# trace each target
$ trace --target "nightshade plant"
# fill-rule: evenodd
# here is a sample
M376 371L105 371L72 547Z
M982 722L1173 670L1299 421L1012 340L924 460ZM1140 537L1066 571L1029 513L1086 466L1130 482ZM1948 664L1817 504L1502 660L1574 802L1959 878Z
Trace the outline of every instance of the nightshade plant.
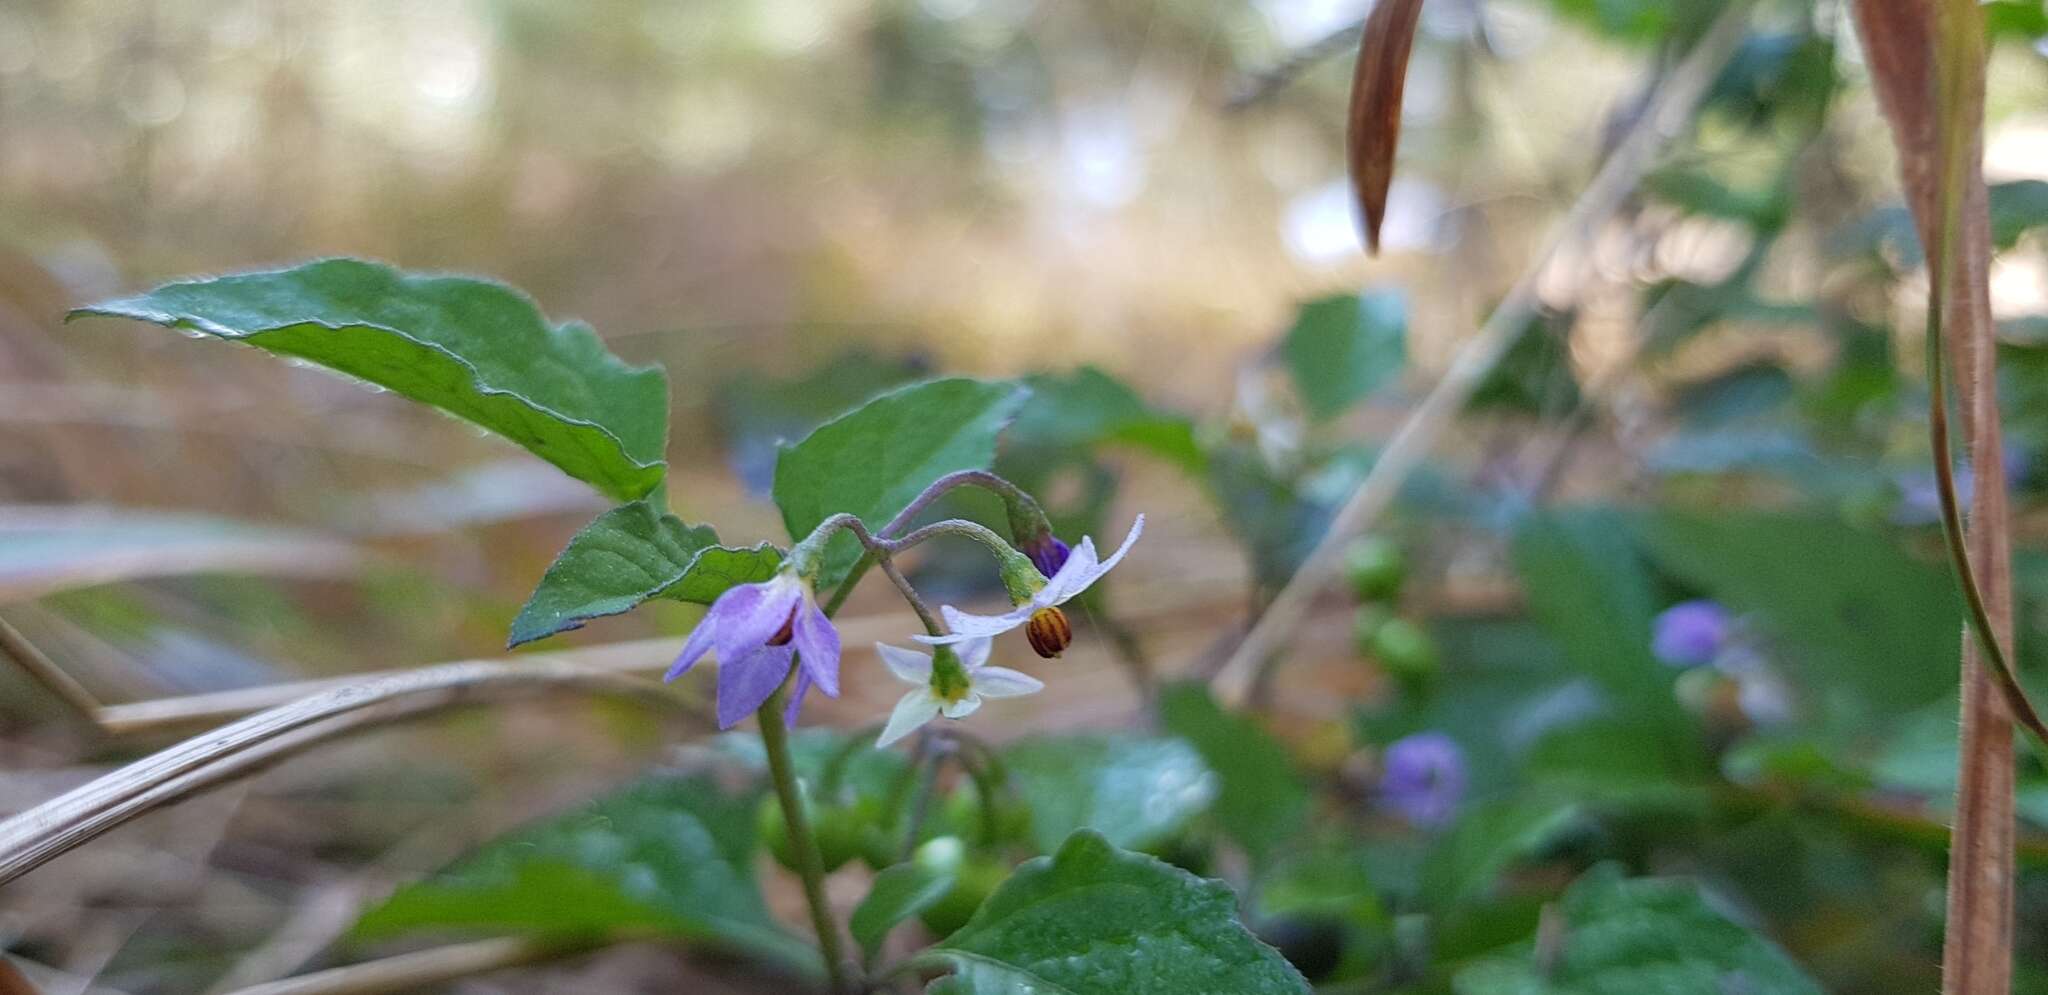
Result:
M987 699L1028 694L1044 686L1036 677L988 662L1026 642L1042 658L1058 657L1076 636L1062 609L1128 555L1143 530L1142 515L1113 555L1100 559L1090 537L1069 548L1030 494L987 469L1029 389L1014 383L940 378L887 391L779 450L772 490L794 544L722 545L711 526L685 524L665 510L666 379L659 368L632 368L611 355L586 326L548 324L529 300L500 284L453 276L409 276L377 264L336 258L285 270L181 283L77 312L134 318L236 341L324 365L467 419L523 446L620 503L576 535L548 570L511 629L515 646L662 598L709 605L667 675L671 680L715 658L717 725L728 730L754 715L788 863L801 876L818 948L808 957L768 917L744 870L747 841L722 813L738 803L707 779L655 785L605 811L603 826L660 868L607 901L640 910L624 921L665 925L824 979L833 992L869 991L894 979L951 972L946 991L1187 992L1279 993L1305 990L1300 974L1238 923L1230 891L1080 827L986 895L955 859L888 865L897 841L883 832L875 888L851 920L865 962L847 957L822 877L845 860L863 830L898 828L908 798L900 790L871 827L824 819L814 796L833 792L862 743L851 741L824 768L801 774L792 726L808 690L837 697L842 687L841 639L831 617L869 570L879 570L918 616L930 655L884 643L877 649L892 674L914 684L880 732L890 744L939 717L965 719ZM528 835L517 870L481 862L395 899L365 919L364 934L401 927L422 903L487 896L502 916L522 890L551 895L519 922L546 933L585 931L571 894L593 895L588 854L542 828ZM905 552L939 538L966 539L991 557L1013 608L997 616L931 608L896 563ZM993 752L950 731L920 743L904 775L954 754L976 787L983 843L999 842L1011 789ZM891 926L935 911L950 897L965 926L934 948L879 967L874 959ZM963 517L923 522L924 513L959 487L986 490L1001 499L1008 536ZM665 807L678 822L659 831L671 841L629 835ZM920 839L914 815L904 838ZM999 638L1022 626L1026 640Z

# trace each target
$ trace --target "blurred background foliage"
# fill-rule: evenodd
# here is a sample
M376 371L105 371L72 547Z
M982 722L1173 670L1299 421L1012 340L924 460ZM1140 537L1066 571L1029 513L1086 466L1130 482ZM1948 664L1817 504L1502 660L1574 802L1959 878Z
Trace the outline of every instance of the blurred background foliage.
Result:
M1917 339L1925 275L1854 38L1839 3L1765 2L1697 117L1621 215L1540 274L1541 311L1375 537L1351 552L1352 603L1326 603L1241 717L1185 684L1164 691L1141 739L1099 734L1148 714L1131 684L1205 674L1306 553L1410 404L1489 310L1718 4L1615 0L1439 0L1425 6L1381 259L1361 256L1342 172L1343 55L1262 90L1260 75L1360 19L1357 0L828 0L824 2L113 3L25 0L0 11L0 612L107 703L501 654L508 623L557 548L603 506L555 470L445 418L251 351L105 322L62 327L64 309L175 277L344 254L497 277L529 291L551 317L587 319L622 356L666 364L673 389L671 504L734 541L781 537L763 493L776 446L884 388L940 371L1026 378L1035 390L996 467L1045 498L1063 535L1115 533L1140 509L1153 527L1119 584L1088 599L1094 645L1055 665L1044 700L984 714L1034 812L1012 850L1045 849L1080 824L1237 883L1260 930L1316 979L1343 991L1599 991L1597 973L1541 976L1544 907L1578 925L1648 902L1679 924L1744 922L1783 947L1828 991L1879 993L1936 986L1959 612L1939 559ZM62 990L217 991L357 954L418 924L508 926L417 889L383 896L510 828L587 800L649 764L699 755L706 728L609 705L545 701L380 732L136 825L6 889L0 938ZM1998 257L1991 276L2015 485L2023 664L2035 684L2048 651L2048 238L2048 16L2037 1L1995 0L1987 163ZM2 675L8 812L169 740L164 730L109 739L13 672ZM781 990L727 961L648 944L471 983L456 990ZM2034 764L2021 787L2020 990L2048 992L2048 781ZM661 604L556 641L583 648L680 633L693 609ZM732 944L774 958L796 899L772 888ZM852 729L882 713L895 690L857 679L819 721ZM704 822L735 867L757 858L743 816L716 807ZM971 569L938 552L916 565L922 586L967 596ZM1698 881L1706 902L1620 883L1605 865ZM692 781L613 796L604 818L629 825L641 800L700 790Z

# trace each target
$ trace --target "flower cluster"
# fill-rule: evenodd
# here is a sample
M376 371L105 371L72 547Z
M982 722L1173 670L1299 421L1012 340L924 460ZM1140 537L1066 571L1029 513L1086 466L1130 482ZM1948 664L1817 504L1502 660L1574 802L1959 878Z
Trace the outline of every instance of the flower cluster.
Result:
M1046 659L1059 656L1072 642L1072 628L1060 606L1083 592L1121 561L1144 530L1140 514L1119 549L1103 560L1089 536L1071 548L1040 526L1013 548L972 523L957 523L957 531L982 539L1003 561L1003 577L1014 607L998 615L975 615L945 604L939 612L945 623L912 638L932 648L929 654L878 642L877 653L893 675L914 686L895 706L878 745L892 744L938 716L959 720L977 710L984 699L1027 695L1043 689L1042 682L1019 671L988 665L995 636L1022 627L1033 650ZM817 602L812 562L832 530L851 527L875 551L889 553L902 546L871 538L857 524L829 522L796 546L771 580L731 587L716 599L689 638L665 679L674 680L712 652L718 659L716 714L720 728L730 728L761 708L795 675L782 721L793 725L805 695L814 687L833 698L839 695L840 635Z

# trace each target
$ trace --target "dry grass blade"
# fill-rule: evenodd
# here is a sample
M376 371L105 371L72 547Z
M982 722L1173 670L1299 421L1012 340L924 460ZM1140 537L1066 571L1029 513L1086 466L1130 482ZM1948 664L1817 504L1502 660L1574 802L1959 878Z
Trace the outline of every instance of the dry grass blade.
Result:
M661 686L637 678L557 661L523 661L508 663L461 663L422 669L329 690L202 734L142 759L0 823L0 886L141 814L240 777L331 737L427 712L510 693L571 689L652 700L667 705L680 700Z
M441 947L331 969L236 990L231 995L386 995L407 992L482 973L554 958L592 948L593 941L567 941L536 938L503 937Z
M1406 71L1419 20L1421 0L1379 0L1363 26L1349 105L1347 150L1350 172L1367 246L1376 255L1398 144Z
M303 530L253 525L210 517L113 508L0 505L0 604L27 601L67 589L142 578L210 572L239 572L320 577L350 573L363 563L363 552L343 540Z

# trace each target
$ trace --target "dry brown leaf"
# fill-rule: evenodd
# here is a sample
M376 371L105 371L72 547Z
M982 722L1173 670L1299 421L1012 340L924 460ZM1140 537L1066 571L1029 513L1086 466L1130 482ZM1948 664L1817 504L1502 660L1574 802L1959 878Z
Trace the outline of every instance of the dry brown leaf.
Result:
M1351 178L1369 251L1377 254L1398 141L1406 70L1418 23L1421 0L1378 0L1363 27L1349 106L1347 150Z

